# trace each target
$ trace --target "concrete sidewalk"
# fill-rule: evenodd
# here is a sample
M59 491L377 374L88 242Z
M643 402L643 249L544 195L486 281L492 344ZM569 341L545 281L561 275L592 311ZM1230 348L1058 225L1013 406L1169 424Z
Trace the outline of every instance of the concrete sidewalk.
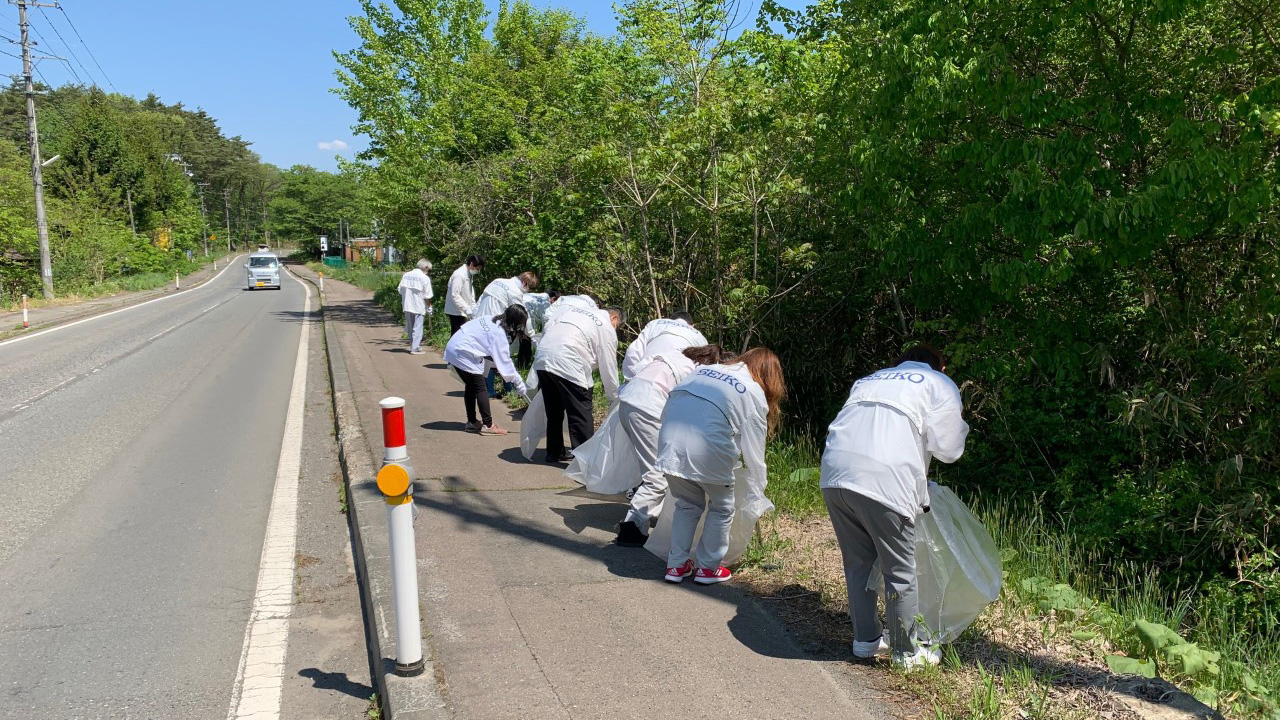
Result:
M29 332L47 328L143 302L180 291L170 282L163 287L151 290L126 292L92 298L72 303L49 305L28 310ZM233 255L228 257L218 258L216 272L210 262L194 272L181 277L181 289L191 289L226 268L228 262L239 256ZM21 332L22 314L20 309L15 312L0 313L0 339Z
M393 394L406 398L410 455L417 477L415 500L423 511L416 524L422 603L429 654L449 716L463 719L672 717L745 718L880 718L888 715L884 698L845 664L814 661L800 651L779 620L732 583L710 587L662 582L663 562L641 548L620 548L610 544L625 507L620 498L592 496L577 489L557 467L523 460L517 442L518 416L495 402L495 421L514 433L502 438L463 433L462 389L436 353L409 355L398 325L361 290L326 278L325 320L335 329L366 442L376 446L380 437L379 399ZM390 685L387 701L393 720L434 715L397 710L396 685ZM365 557L369 566L386 565L385 557ZM383 644L384 665L395 649ZM367 448L374 458L381 457L381 447ZM391 616L390 606L369 611Z

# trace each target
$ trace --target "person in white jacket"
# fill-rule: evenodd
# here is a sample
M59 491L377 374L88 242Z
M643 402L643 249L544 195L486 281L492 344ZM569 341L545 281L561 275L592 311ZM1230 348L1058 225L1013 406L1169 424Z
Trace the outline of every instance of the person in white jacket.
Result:
M567 414L571 447L576 447L590 438L594 431L593 405L594 371L598 369L607 400L612 403L619 391L616 329L623 320L622 310L613 306L599 311L574 306L558 314L555 321L547 326L538 347L530 375L536 383L544 400L547 424L546 435L546 461L552 463L567 462L573 458L565 448L562 426Z
M528 316L522 306L514 305L495 317L480 317L465 323L461 329L450 338L445 350L444 359L458 374L465 386L464 402L467 419L464 430L485 435L507 435L508 431L495 425L492 417L488 395L485 391L484 377L487 366L491 364L506 380L514 384L520 395L527 397L528 391L512 361L509 350L511 342L521 337Z
M444 311L450 322L451 335L457 332L468 319L476 316L476 301L473 282L474 276L485 264L484 257L475 254L468 256L464 264L451 274L447 287Z
M577 295L561 295L558 301L548 309L544 317L543 330L554 322L557 316L571 307L577 307L592 310L601 309L601 305L594 296L583 294Z
M433 308L430 303L433 297L432 283L428 274L433 266L427 259L421 259L417 262L416 267L403 275L398 287L402 300L402 309L405 320L405 330L409 340L411 354L425 354L420 348L421 342L424 316L433 313Z
M622 374L625 381L630 381L652 356L666 354L675 354L686 348L707 345L707 339L694 327L692 315L686 311L674 312L669 318L655 319L647 324L627 349L622 365Z
M778 419L785 386L778 357L769 349L757 346L740 355L734 363L699 367L671 392L664 409L655 470L665 473L674 502L665 580L678 583L691 574L699 585L728 581L733 574L722 564L730 548L730 534L752 530L759 513L748 511L752 528L733 528L742 508L771 508L763 493L767 480L765 444ZM694 553L694 535L705 511L703 530ZM741 457L743 471L735 478Z
M477 315L481 317L499 315L511 306L523 304L525 295L534 291L538 284L537 275L531 272L525 272L510 278L499 278L492 281L486 286L477 303ZM495 391L496 372L491 372L485 381L490 398L498 397ZM525 337L533 337L534 331L532 320L528 318L524 332Z
M962 416L961 394L953 381L944 374L945 366L940 353L926 346L918 346L905 353L894 367L884 369L856 381L845 405L830 426L822 459L820 485L841 550L849 595L849 611L854 630L853 655L869 659L890 650L893 664L909 669L940 662L940 650L928 643L928 628L918 627L918 589L915 560L915 528L917 516L930 509L926 476L931 457L950 464L961 458L969 428ZM890 641L886 644L877 610L876 592L868 590L868 579L877 560L885 582L886 614L890 627Z
M629 451L638 459L641 475L630 479L635 492L630 499L627 513L620 525L615 541L619 546L642 547L647 542L651 523L661 514L668 487L665 474L655 468L663 413L668 397L675 387L699 366L720 364L728 357L720 346L705 344L649 356L648 361L621 389L617 409L617 421L629 442L617 451Z

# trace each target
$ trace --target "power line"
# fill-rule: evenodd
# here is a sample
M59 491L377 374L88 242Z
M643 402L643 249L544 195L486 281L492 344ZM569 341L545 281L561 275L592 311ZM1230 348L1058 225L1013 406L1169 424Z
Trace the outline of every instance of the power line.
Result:
M71 28L86 50L97 67L101 74L113 91L117 90L109 77L98 61L92 50L87 44L63 7L59 5L56 7L62 12L64 19Z
M86 84L75 71L75 70L65 58L56 57L70 72L72 76L76 79L77 84L84 85ZM28 23L28 27L33 31L43 44L53 50L52 43L48 42L39 31L34 24Z
M58 38L77 65L81 68L94 86L98 86L96 80L74 52L69 43L67 43L50 17L48 16L43 7L38 7L41 14L50 25L50 27Z
M6 51L0 50L0 54L1 54L17 59L21 60L22 58L21 56L16 54L10 53Z

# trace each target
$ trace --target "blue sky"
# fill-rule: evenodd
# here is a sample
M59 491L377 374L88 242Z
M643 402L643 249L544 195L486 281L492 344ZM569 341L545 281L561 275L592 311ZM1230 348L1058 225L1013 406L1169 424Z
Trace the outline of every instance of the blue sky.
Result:
M332 50L347 51L357 44L345 18L359 11L355 0L60 0L66 14L56 10L31 11L32 26L47 41L43 52L66 56L71 69L54 59L40 62L40 71L50 83L75 82L71 68L84 79L86 73L106 88L106 80L67 22L68 17L117 91L141 98L152 91L166 102L204 108L229 135L241 135L266 161L285 167L302 163L329 170L336 169L335 154L350 155L365 146L350 130L356 114L329 90L336 85ZM581 0L534 1L534 5L566 8L585 18L591 31L610 35L616 26L611 2ZM0 6L0 34L17 37L17 8L6 3ZM0 54L0 74L20 73L20 62ZM64 49L64 40L79 63Z

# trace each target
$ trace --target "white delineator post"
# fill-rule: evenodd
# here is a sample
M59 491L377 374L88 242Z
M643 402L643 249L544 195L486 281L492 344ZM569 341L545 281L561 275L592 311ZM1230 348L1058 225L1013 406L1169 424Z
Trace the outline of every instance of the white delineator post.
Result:
M324 293L324 277L323 272L318 273L319 277L319 292Z
M23 329L29 329L28 314L28 296L24 293L21 298L22 302L22 309Z
M381 400L384 436L384 453L383 466L377 475L377 484L385 499L388 509L388 524L397 646L395 673L404 677L420 675L424 670L418 597L416 550L413 522L412 473L407 452L404 411L405 401L397 396Z
M180 289L180 280L179 273L175 271L175 289Z

